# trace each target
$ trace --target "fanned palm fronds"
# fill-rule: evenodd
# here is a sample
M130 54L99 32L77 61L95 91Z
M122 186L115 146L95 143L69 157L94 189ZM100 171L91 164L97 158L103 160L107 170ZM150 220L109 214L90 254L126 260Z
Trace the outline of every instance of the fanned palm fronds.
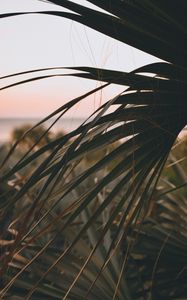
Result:
M21 289L20 299L38 299L42 296L57 299L85 299L133 299L141 299L148 296L152 299L174 299L186 296L185 277L186 251L186 234L179 233L184 226L183 221L173 212L176 204L172 196L166 196L157 203L163 212L154 219L147 220L146 224L142 223L151 201L154 197L155 190L165 163L176 138L187 122L187 105L186 101L187 87L186 49L184 45L187 31L185 16L187 6L185 1L142 1L96 0L88 1L107 11L106 13L85 7L66 0L53 0L48 2L67 8L73 12L49 11L40 13L69 18L127 44L160 58L163 62L144 66L130 73L87 67L70 68L75 70L74 76L106 82L104 86L114 83L124 86L124 91L98 109L85 123L73 131L49 143L35 152L31 149L11 170L4 171L1 180L5 182L14 178L15 174L23 169L37 159L41 160L31 174L25 176L24 183L14 186L19 190L2 202L0 207L2 218L6 218L8 211L15 210L31 194L31 204L24 207L24 213L14 213L7 226L17 231L7 255L3 255L2 272L5 278L1 294L2 298L9 293L19 294L17 288ZM169 269L156 268L163 251L169 248L168 262L179 256L179 262L173 275L173 281L167 281L165 277ZM81 161L88 154L104 149L118 141L117 146L92 165L86 165L82 168ZM59 118L76 103L96 90L76 99L65 105L45 119L55 116ZM78 223L77 228L65 246L57 247L59 235L67 236L72 226ZM115 159L115 163L112 169L102 170ZM45 75L27 80L20 83L49 77ZM127 288L127 281L137 288L134 295L133 288ZM16 144L3 162L7 162L17 144ZM49 233L49 238L42 243L40 238ZM23 13L1 15L5 18ZM134 270L138 270L141 279L134 275ZM181 281L180 287L172 285L174 281L179 285L179 277ZM156 279L153 284L150 278L151 274ZM83 247L84 254L76 255ZM17 260L14 267L11 259ZM23 279L28 273L28 282ZM59 285L58 281L64 281L64 285ZM48 261L43 268L42 261ZM140 269L143 261L145 268ZM108 112L112 106L114 111ZM7 267L11 266L11 274ZM120 246L123 241L124 249ZM184 204L184 198L180 203Z

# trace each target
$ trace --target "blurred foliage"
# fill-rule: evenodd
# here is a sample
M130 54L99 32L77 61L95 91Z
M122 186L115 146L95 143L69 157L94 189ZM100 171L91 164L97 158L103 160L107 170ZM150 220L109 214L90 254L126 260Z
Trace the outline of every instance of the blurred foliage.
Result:
M11 140L14 142L18 141L16 140L21 140L19 144L19 146L24 146L28 148L28 149L31 147L36 143L37 147L41 147L55 139L57 136L59 137L63 135L64 134L59 132L56 134L55 135L52 131L46 132L47 130L44 125L41 125L31 130L32 126L31 124L26 124L20 127L14 128L11 136ZM27 132L28 132L28 134L24 134Z
M70 293L70 299L83 299L83 294L89 299L112 299L119 273L125 268L119 282L117 294L119 299L123 299L124 291L127 299L141 300L146 299L174 299L180 295L184 295L187 291L184 284L187 274L183 266L187 260L185 243L187 243L187 236L185 215L187 207L186 201L181 189L172 191L178 181L178 168L184 173L184 164L177 162L171 165L169 157L158 185L147 209L145 205L141 223L130 226L126 235L118 229L123 211L121 209L96 250L94 245L102 233L102 229L112 213L118 205L118 199L123 195L123 191L118 196L103 212L92 226L77 243L65 261L56 265L53 269L39 285L32 299L61 299L65 297L67 289L76 278L78 282ZM37 238L32 241L27 237L22 244L22 251L17 253L9 265L9 269L6 273L5 282L15 276L17 271L22 269L58 232L58 236L52 246L46 249L43 258L34 262L32 267L23 273L10 289L5 299L24 299L24 295L47 270L51 261L61 255L61 251L69 248L75 237L104 200L106 196L110 194L113 185L109 185L103 192L98 194L94 202L78 216L62 235L57 229L67 220L58 217L68 208L73 197L73 193L47 217L52 226L46 227L44 235L42 223L41 232ZM7 251L18 234L18 229L16 223L9 226L8 233L6 229L7 225L2 223L1 247ZM3 220L9 224L9 220L23 218L24 206L32 207L33 194L26 194L22 203L22 207L15 205L13 209ZM106 152L111 150L113 146L107 148L94 155L88 154L80 163L78 169L72 170L70 177L76 177L77 173L87 165L93 164L104 157ZM75 189L74 194L80 195L86 191L88 186L92 186L97 178L91 177L82 186ZM28 136L22 143L27 147L31 147L46 129L43 127L39 130L40 136ZM173 146L172 155L180 154L180 148L184 149L183 140L179 144ZM93 259L87 264L87 269L80 273L90 251ZM21 133L19 139L30 126L24 126L15 130ZM120 238L120 248L116 245L116 229ZM23 179L19 176L19 181L13 183L19 188ZM22 156L22 151L18 148L16 153L12 156ZM56 185L56 193L53 197L57 197L60 187ZM45 210L50 204L45 201ZM127 253L126 259L124 262L123 253ZM102 170L100 176L102 177L106 170ZM113 247L109 246L114 239ZM114 167L119 162L113 162ZM33 167L39 163L37 160ZM109 172L112 165L109 165ZM51 136L50 132L46 134ZM184 145L186 140L184 137Z
M187 137L185 134L184 136L177 141L176 141L175 145L174 145L168 160L165 167L163 171L163 176L166 176L167 180L168 180L172 183L177 186L186 181L187 160ZM181 188L180 192L184 194L187 198L187 191L185 187Z

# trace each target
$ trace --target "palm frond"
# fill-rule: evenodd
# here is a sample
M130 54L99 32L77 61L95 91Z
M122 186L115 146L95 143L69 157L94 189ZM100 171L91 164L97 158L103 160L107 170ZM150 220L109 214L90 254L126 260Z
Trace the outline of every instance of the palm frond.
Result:
M34 151L34 145L11 169L5 170L7 164L3 164L3 173L0 178L8 191L3 194L4 200L0 205L2 220L6 219L11 208L13 212L5 226L5 239L10 229L16 232L9 247L7 256L4 252L1 272L5 279L4 286L1 292L1 297L12 293L20 299L37 299L41 297L60 299L97 299L139 299L150 297L150 299L175 299L185 296L186 290L185 282L186 272L186 206L184 197L175 197L175 185L162 190L159 197L156 188L167 158L178 135L187 124L186 82L187 76L186 61L186 49L183 44L186 37L186 21L183 17L187 8L185 1L147 1L93 0L89 2L105 10L105 13L65 0L52 0L49 2L71 10L71 12L53 11L36 12L55 16L69 18L127 44L160 58L162 62L141 67L130 73L87 67L70 67L77 72L69 74L77 77L106 82L104 86L75 99L63 106L39 123L38 126L53 116L62 117L67 110L92 93L112 83L124 86L124 91L103 105L87 120L76 129ZM29 165L33 173L25 174L23 184L17 183L12 190L6 186L7 180L14 180L17 173L21 174ZM106 151L104 156L99 158L91 165L84 163L85 156L107 148L110 145L115 147L110 151ZM17 82L9 86L58 75L40 76ZM17 142L3 161L7 163L16 148ZM24 13L3 14L1 18L24 14ZM156 207L156 214L150 208L153 202ZM104 168L115 160L111 169ZM186 184L186 177L182 175L182 184ZM172 280L165 277L172 271ZM13 75L23 75L29 72L21 72ZM177 167L174 171L184 175ZM40 161L34 168L33 161ZM23 213L18 210L19 206L23 207ZM174 267L172 262L178 260ZM168 188L174 189L169 193ZM112 106L113 112L109 110Z

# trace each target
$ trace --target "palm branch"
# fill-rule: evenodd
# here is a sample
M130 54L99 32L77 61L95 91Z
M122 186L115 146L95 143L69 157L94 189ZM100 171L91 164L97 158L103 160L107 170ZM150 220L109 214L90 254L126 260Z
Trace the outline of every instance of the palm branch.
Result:
M41 271L38 277L34 277L28 285L29 292L25 299L33 297L38 289L54 271L56 267L64 263L69 259L81 239L92 230L96 232L90 243L89 253L82 261L73 277L59 296L53 296L74 299L79 299L77 289L83 288L81 283L86 273L103 241L112 228L113 232L107 248L101 251L102 262L97 270L90 273L96 277L104 271L106 263L113 269L112 252L120 251L122 266L112 280L112 292L108 299L134 299L126 287L126 279L122 275L128 273L129 247L136 250L136 237L133 241L134 234L140 233L139 237L144 236L145 227L138 229L141 224L154 193L164 166L176 138L187 122L186 85L187 72L186 67L186 50L184 43L186 36L186 25L185 14L187 6L185 1L143 1L95 0L89 1L106 11L102 12L79 5L67 0L54 0L49 2L69 9L72 12L53 11L37 12L71 19L127 44L160 58L162 62L144 66L130 73L89 67L70 68L77 72L70 74L75 76L105 82L98 90L109 84L118 84L124 86L124 91L98 109L88 120L75 130L51 142L34 152L32 148L9 170L4 171L1 179L5 182L11 179L36 159L40 159L40 164L25 178L23 184L15 186L19 191L1 203L2 218L6 216L9 211L19 205L31 193L32 205L24 207L24 215L18 214L15 228L17 233L8 255L4 258L2 266L2 274L5 274L11 259L20 253L26 248L32 247L32 242L50 230L50 239L38 250L32 253L28 260L21 269L13 274L4 285L1 295L6 295L23 276L26 271L43 259L48 252L58 239L59 234L65 234L74 223L79 219L82 214L86 216L67 247L51 258L49 265ZM92 165L80 170L81 160L89 153L93 153L117 141L121 141L115 148L97 161ZM94 90L64 105L38 124L39 125L49 118L56 116L56 121L75 104L97 90ZM101 227L101 217L112 204L113 209L107 219ZM92 176L97 179L85 189L81 188L82 184L87 182ZM101 171L115 159L115 166L101 175ZM125 251L121 251L120 244L130 239L130 244ZM6 164L17 144L16 143L5 159L2 165ZM34 76L28 80L39 80L49 75L36 77L35 72ZM104 194L102 202L96 205L99 194ZM56 209L63 206L64 202L65 206L58 214L54 216ZM67 200L68 195L74 195L70 204ZM5 17L23 14L21 13L1 15ZM74 170L76 176L69 176L70 170ZM154 237L154 224L149 227L151 231ZM153 250L158 254L160 245ZM180 297L179 293L170 297ZM14 83L16 84L27 83L27 81ZM124 289L120 293L120 284ZM152 297L156 297L152 288ZM76 189L80 190L79 194L75 193ZM58 229L52 230L56 224ZM113 112L108 111L113 106Z

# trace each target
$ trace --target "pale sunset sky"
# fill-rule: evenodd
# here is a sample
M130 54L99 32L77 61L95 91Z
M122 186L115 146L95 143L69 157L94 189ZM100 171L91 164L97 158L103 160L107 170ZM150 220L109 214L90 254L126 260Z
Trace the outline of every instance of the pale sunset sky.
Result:
M75 22L58 17L33 14L29 15L0 19L0 34L1 38L0 55L0 77L17 72L47 67L88 66L107 68L125 71L130 71L145 64L158 61L159 60L153 57L122 43L98 33L97 32ZM51 79L47 79L7 89L0 92L0 118L13 117L44 117L69 100L96 87L97 83L93 81L86 80L70 77L56 77ZM0 0L0 13L22 11L59 10L62 8L37 0ZM75 108L70 114L70 116L82 117L88 115L98 106L100 102L110 98L115 95L117 91L122 91L121 87L117 86L112 86L102 93L102 99L100 94L91 97ZM0 87L15 82L16 78L12 78L8 80L0 80ZM78 0L74 2L86 5L90 7L95 7L84 0ZM51 71L44 74L56 74L58 71ZM20 80L24 78L19 77Z

